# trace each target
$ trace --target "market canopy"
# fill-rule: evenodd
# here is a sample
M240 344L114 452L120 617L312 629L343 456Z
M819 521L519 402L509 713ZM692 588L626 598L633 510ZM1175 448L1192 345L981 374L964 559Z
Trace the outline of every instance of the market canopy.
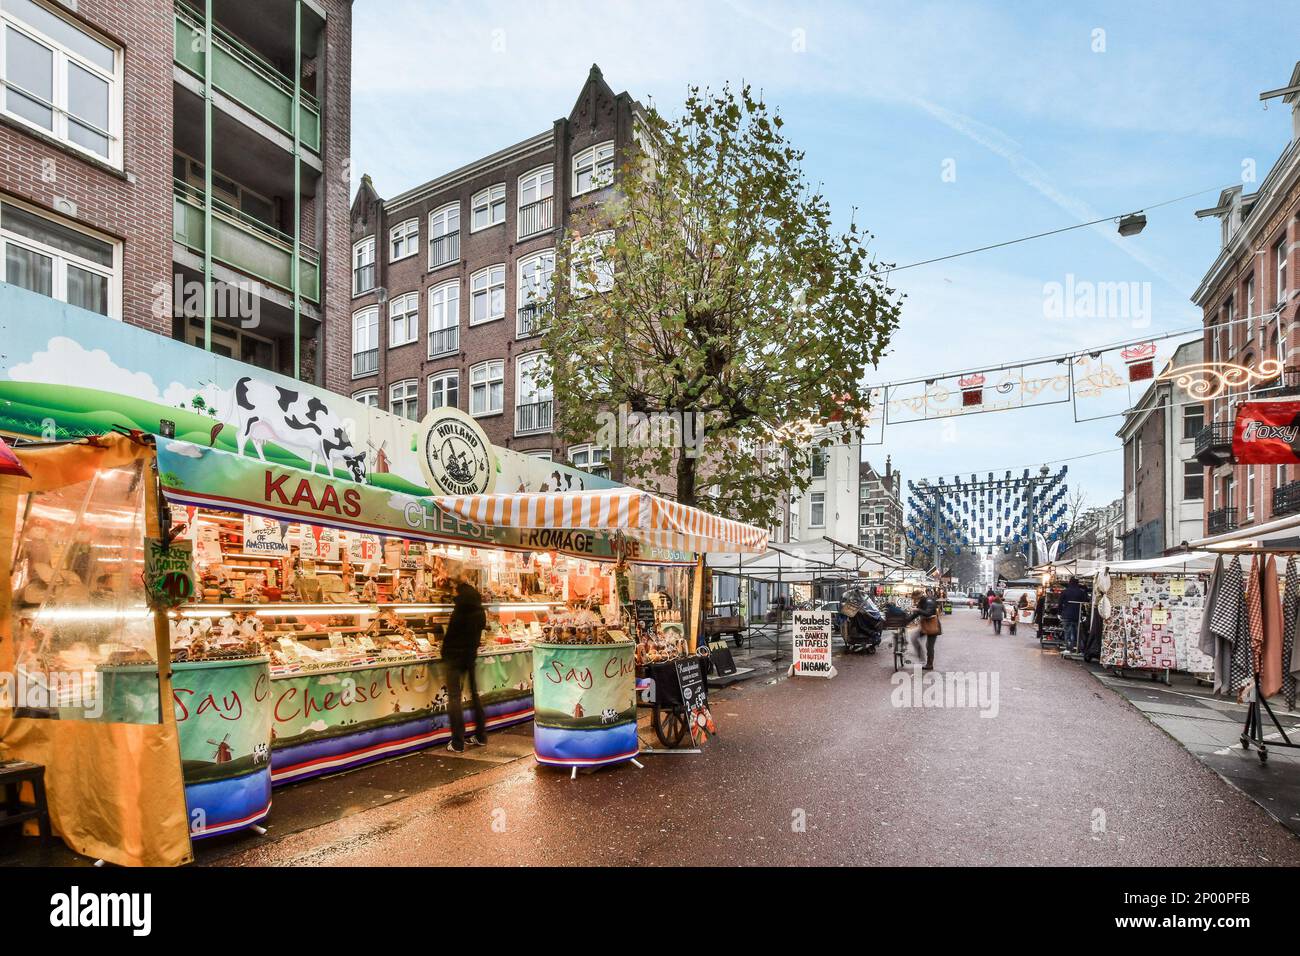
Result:
M759 553L767 547L768 531L716 515L630 487L581 491L433 496L431 500L440 508L464 520L480 525L525 529L586 530L624 533L627 537L651 546L700 552Z
M1300 545L1300 513L1271 521L1187 542L1184 547L1216 551L1291 550Z
M813 541L770 546L761 553L740 559L733 553L711 553L707 555L707 564L718 573L737 575L770 582L798 583L830 578L861 577L864 573L879 574L891 571L896 563L886 555L869 553L864 549L849 550L830 541Z

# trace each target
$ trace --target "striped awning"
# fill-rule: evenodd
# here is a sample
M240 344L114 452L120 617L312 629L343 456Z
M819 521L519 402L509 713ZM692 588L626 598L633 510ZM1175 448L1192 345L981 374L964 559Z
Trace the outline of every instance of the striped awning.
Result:
M434 496L432 500L439 507L464 520L483 525L527 529L548 529L623 532L627 537L655 547L701 552L759 553L767 549L767 531L631 488L617 488L568 492Z

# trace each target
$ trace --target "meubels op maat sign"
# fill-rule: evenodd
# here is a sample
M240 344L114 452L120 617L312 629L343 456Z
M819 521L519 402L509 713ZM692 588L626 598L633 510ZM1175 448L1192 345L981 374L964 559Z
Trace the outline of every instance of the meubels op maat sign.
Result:
M1234 460L1241 464L1291 464L1300 462L1300 402L1290 401L1244 402L1238 409L1235 421L1232 448Z

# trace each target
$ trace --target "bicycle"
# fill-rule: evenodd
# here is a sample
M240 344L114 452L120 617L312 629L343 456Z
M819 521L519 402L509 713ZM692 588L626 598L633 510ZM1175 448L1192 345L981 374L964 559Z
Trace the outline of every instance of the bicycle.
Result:
M894 630L893 647L894 663L894 671L903 670L906 666L906 640L905 627L896 627Z

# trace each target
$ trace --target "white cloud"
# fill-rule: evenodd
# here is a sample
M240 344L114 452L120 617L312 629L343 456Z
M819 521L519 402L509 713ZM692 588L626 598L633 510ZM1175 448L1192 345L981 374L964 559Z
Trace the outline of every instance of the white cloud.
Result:
M329 729L328 724L322 719L313 722L305 726L304 730L311 732L323 732Z
M197 460L202 458L204 454L204 450L189 442L172 441L165 446L165 450L171 453L186 457L189 457Z
M193 395L194 390L173 381L162 393L147 372L133 372L120 366L103 350L88 350L75 340L61 336L50 339L46 351L34 353L31 360L10 367L9 374L11 380L93 388L161 404L176 405Z

